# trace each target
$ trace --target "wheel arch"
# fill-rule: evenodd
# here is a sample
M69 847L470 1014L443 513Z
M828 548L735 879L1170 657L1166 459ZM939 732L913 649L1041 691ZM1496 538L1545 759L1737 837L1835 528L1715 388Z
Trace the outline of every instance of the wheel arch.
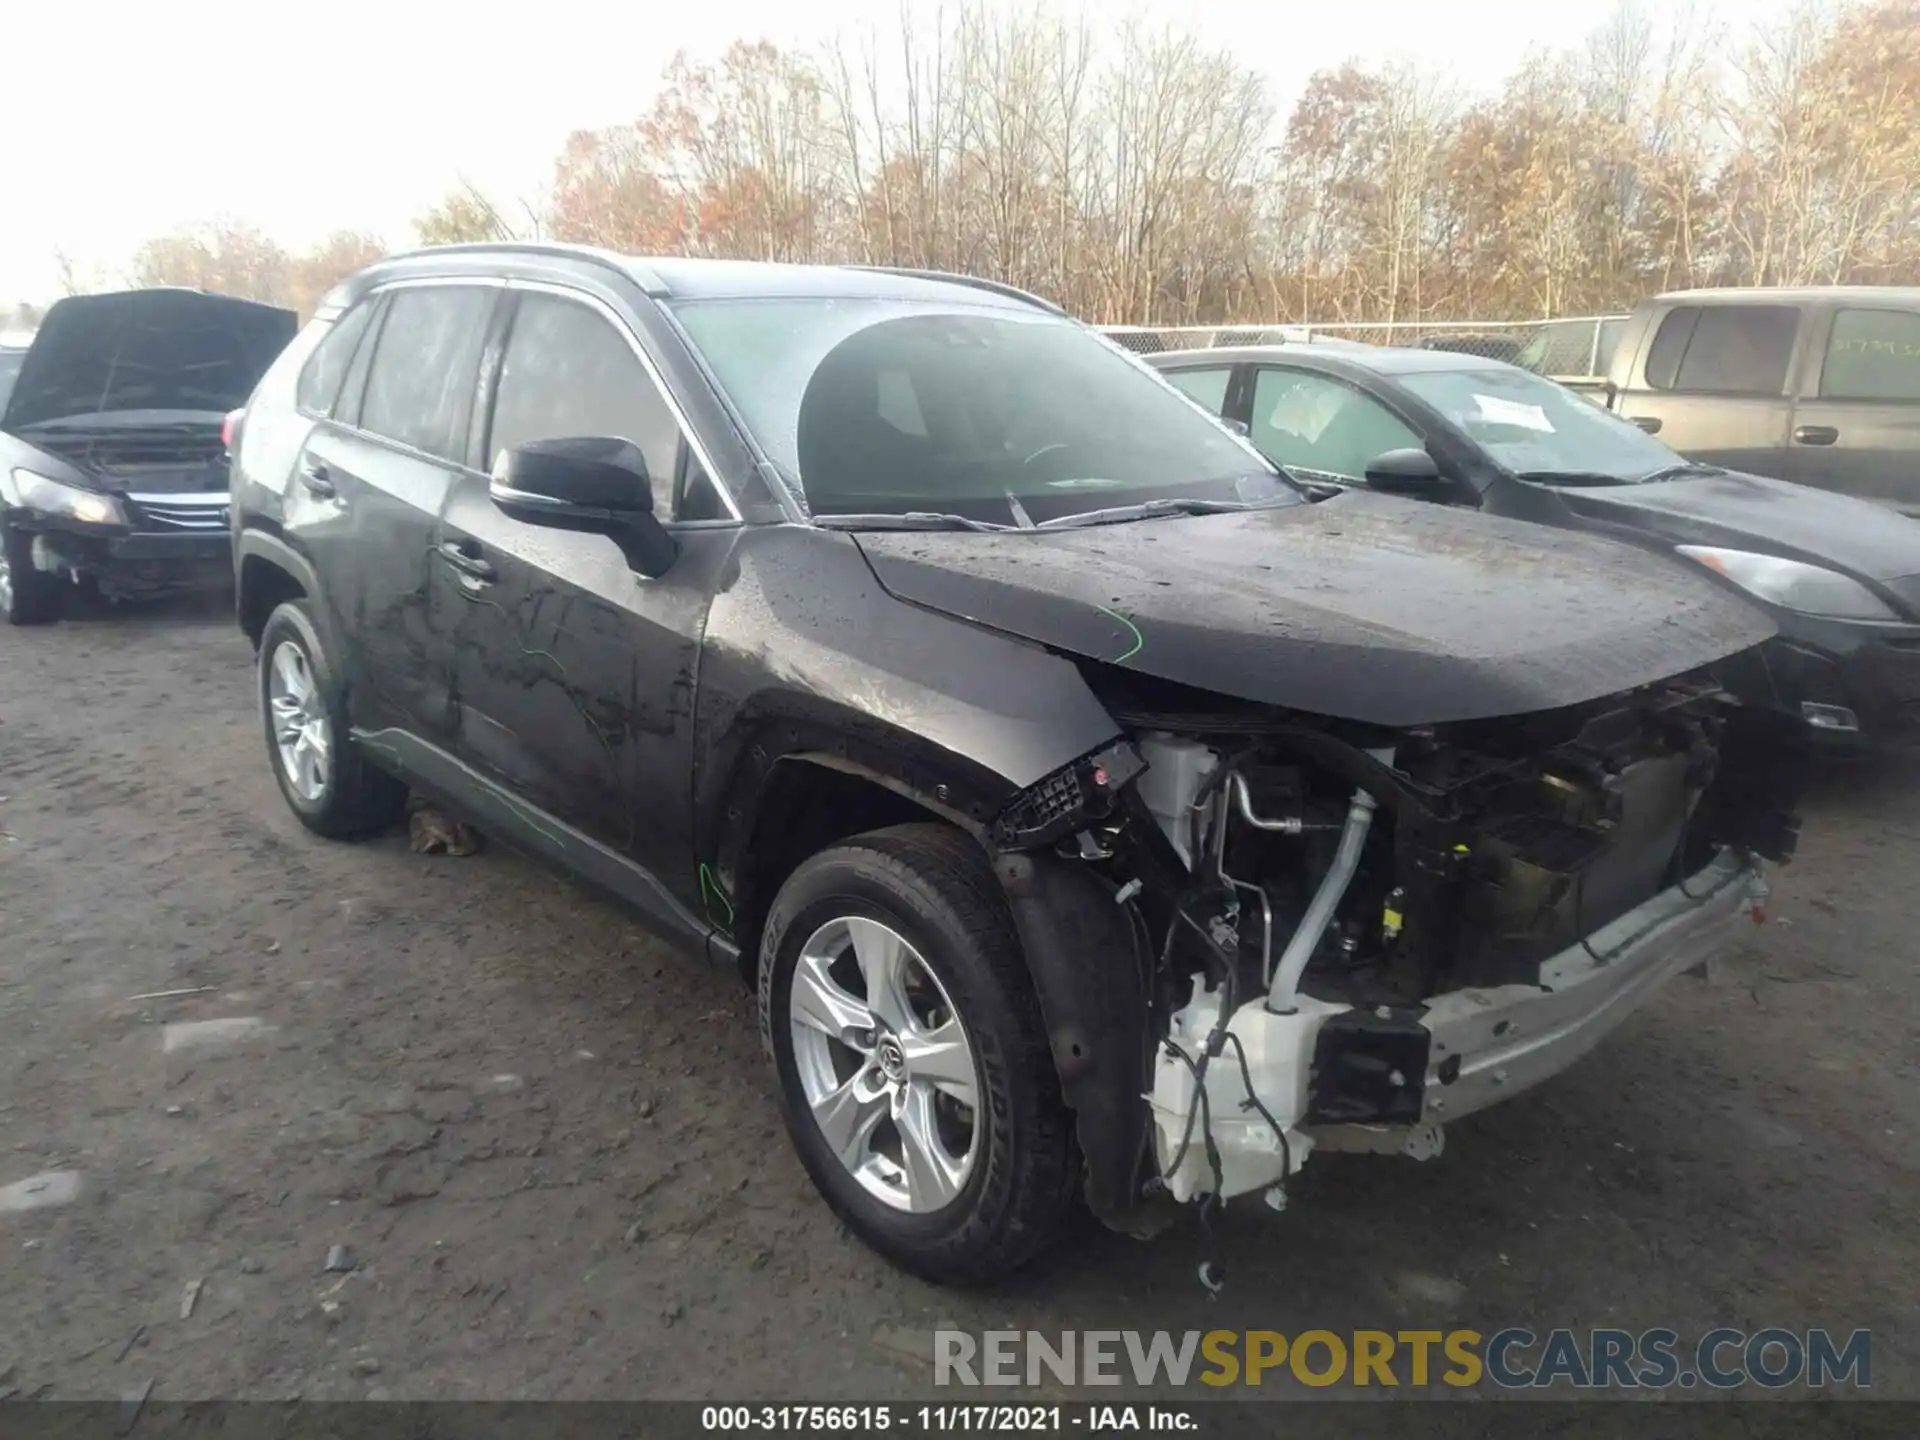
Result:
M740 729L729 749L710 762L701 882L711 919L732 934L743 981L752 989L758 981L761 924L779 887L807 856L866 831L917 821L939 821L970 836L1001 885L1035 992L1063 1096L1074 1113L1087 1202L1098 1218L1114 1229L1146 1234L1164 1224L1163 1207L1149 1206L1144 1196L1146 1120L1140 1098L1146 1087L1149 1008L1136 932L1113 887L1087 865L1040 846L1009 848L1003 819L1031 791L920 737L824 707L802 704Z
M711 748L696 780L696 850L707 917L737 944L742 978L751 986L757 968L760 925L779 886L807 856L868 830L915 821L941 821L973 836L990 858L987 827L1016 791L1005 779L916 735L832 704L791 696L765 708L757 718L733 727L723 742Z
M269 617L278 605L297 598L318 599L318 578L309 561L281 538L251 529L242 533L236 552L236 620L250 641L257 647ZM323 622L316 605L312 618L317 625ZM322 644L332 637L321 634Z

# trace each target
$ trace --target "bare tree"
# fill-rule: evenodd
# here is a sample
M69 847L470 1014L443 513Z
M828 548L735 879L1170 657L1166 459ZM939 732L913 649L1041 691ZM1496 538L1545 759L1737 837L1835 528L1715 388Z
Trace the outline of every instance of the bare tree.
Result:
M224 293L274 304L293 302L293 261L286 251L255 228L233 220L225 220L148 241L136 252L130 272L134 283L141 286L179 286Z
M476 185L463 177L457 186L414 223L421 244L429 246L462 243L512 241L538 238L541 228L539 217L532 207L523 204L524 218L515 223Z
M629 122L569 137L545 208L512 218L465 181L416 222L422 241L502 240L540 233L636 252L877 263L972 272L1036 290L1094 321L1343 320L1552 315L1614 310L1657 288L1722 281L1920 280L1920 0L1833 0L1732 40L1691 6L1618 0L1581 45L1533 56L1502 87L1469 103L1438 76L1413 65L1348 63L1312 76L1281 127L1259 73L1186 29L1071 17L1044 0L954 0L917 10L902 0L895 21L802 53L743 39L712 60L677 56ZM339 236L297 257L230 221L148 242L134 265L139 282L197 284L301 305L380 249L369 237Z

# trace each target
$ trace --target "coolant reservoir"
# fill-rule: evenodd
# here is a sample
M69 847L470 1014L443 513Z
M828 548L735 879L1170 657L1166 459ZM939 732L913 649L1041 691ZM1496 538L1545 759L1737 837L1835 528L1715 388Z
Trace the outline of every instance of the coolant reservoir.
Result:
M1194 798L1219 762L1216 751L1200 742L1164 734L1157 734L1140 739L1137 747L1149 766L1136 782L1137 791L1183 861L1191 868L1190 838L1193 829L1189 816Z
M1217 1188L1202 1129L1209 1119L1220 1166L1218 1193L1224 1199L1267 1188L1302 1167L1313 1141L1297 1128L1308 1104L1308 1075L1319 1029L1327 1018L1351 1008L1300 995L1293 1013L1269 1013L1261 995L1236 1009L1227 1030L1240 1039L1258 1100L1285 1131L1286 1144L1258 1107L1246 1104L1248 1092L1236 1048L1231 1042L1208 1063L1205 1076L1207 1107L1199 1111L1193 1074L1182 1060L1158 1051L1151 1098L1157 1160L1170 1194L1182 1202ZM1169 1039L1198 1065L1218 1018L1223 996L1196 978L1192 1000L1171 1017ZM1183 1156L1179 1150L1192 1112L1191 1138ZM1168 1171L1177 1154L1179 1166Z

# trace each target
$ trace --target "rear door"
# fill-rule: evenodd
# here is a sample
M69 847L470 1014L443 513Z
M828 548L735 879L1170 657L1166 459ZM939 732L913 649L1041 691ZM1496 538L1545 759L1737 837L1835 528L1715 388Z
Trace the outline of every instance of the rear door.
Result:
M1777 304L1677 305L1660 319L1646 353L1643 387L1621 397L1620 412L1689 459L1775 477L1784 477L1792 409L1787 387L1803 311L1798 306Z
M1812 351L1815 358L1802 384L1791 427L1787 479L1887 504L1920 514L1920 308L1841 305L1823 314Z
M487 779L670 884L691 851L692 696L706 611L738 529L737 509L716 484L627 319L607 301L570 289L515 283L489 410L480 419L482 455L542 439L615 435L632 441L647 459L655 511L680 544L680 556L665 574L652 580L633 571L612 538L524 524L491 504L486 476L472 472L455 483L435 557L435 608L444 608L454 640L460 757Z
M285 522L314 562L340 638L352 723L364 731L397 728L433 742L452 743L451 652L447 636L435 633L428 605L431 559L439 517L454 479L463 472L483 341L500 289L497 282L405 282L382 293L343 380L330 418L315 427L299 457L286 504Z

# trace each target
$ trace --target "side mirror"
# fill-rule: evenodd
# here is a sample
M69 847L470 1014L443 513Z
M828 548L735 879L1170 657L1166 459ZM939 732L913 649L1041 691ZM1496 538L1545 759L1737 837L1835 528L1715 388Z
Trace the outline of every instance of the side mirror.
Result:
M665 573L678 555L678 544L654 516L651 481L643 453L629 441L615 437L569 437L530 442L499 453L491 474L490 497L498 509L524 523L566 530L607 535L618 544L632 569L653 579Z
M1434 498L1440 490L1442 477L1437 463L1425 449L1409 447L1386 452L1376 457L1366 466L1365 479L1370 487L1384 491Z

